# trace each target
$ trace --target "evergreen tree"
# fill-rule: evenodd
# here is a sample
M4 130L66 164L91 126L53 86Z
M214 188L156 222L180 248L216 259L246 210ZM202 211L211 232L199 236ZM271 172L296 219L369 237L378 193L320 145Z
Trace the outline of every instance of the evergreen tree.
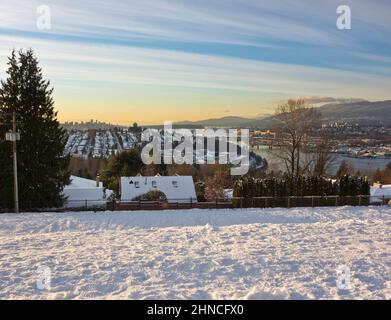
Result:
M135 176L139 174L144 165L141 158L141 151L136 148L132 148L134 149L124 151L120 153L113 155L109 159L107 170L103 174L103 179L109 189L113 190L119 196L119 191L120 177L125 176Z
M63 188L69 181L69 174L68 170L69 158L62 156L67 138L65 130L61 128L57 119L57 113L54 109L54 102L52 96L53 90L50 86L50 82L43 79L42 71L38 64L38 60L31 49L25 52L21 51L17 52L13 51L8 62L7 80L1 81L0 90L0 117L2 124L0 128L0 197L3 201L2 205L11 208L13 205L12 144L4 139L5 132L12 128L12 112L16 113L17 127L20 133L21 139L17 144L19 190L20 208L25 209L29 208L56 207L61 206L64 200L61 194Z

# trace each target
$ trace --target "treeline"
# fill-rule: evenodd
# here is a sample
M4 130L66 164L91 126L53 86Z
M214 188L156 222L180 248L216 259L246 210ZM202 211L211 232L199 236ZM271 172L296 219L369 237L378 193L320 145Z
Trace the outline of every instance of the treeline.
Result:
M370 203L368 197L360 198L356 196L369 196L370 192L370 186L367 178L346 175L338 179L333 180L322 177L312 176L287 177L283 179L273 178L260 179L249 177L242 178L236 181L234 185L234 198L240 198L246 200L244 201L238 199L234 200L234 206L258 206L262 207L273 206L289 206L326 205L339 205L343 204L350 205L362 205ZM317 204L310 199L303 197L311 197L316 198ZM330 198L331 196L339 196L340 204L337 199ZM268 197L273 199L268 200L256 198ZM295 197L295 199L287 200L288 197ZM322 200L321 197L329 197Z

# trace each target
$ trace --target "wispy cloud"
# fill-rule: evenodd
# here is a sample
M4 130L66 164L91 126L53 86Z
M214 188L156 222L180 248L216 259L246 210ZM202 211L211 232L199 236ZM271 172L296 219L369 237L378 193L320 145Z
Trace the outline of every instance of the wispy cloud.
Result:
M54 80L91 81L97 81L147 86L151 87L158 86L193 87L197 88L237 90L238 91L305 95L312 94L317 95L324 94L353 96L359 92L375 96L391 86L391 78L370 75L364 73L309 66L293 65L236 58L183 52L160 49L149 49L140 47L114 46L91 44L72 44L59 42L54 45L52 41L25 39L21 38L16 41L8 36L0 36L2 45L0 53L5 54L10 47L20 47L23 43L35 49L45 67L47 75Z
M53 18L53 32L62 35L70 35L84 37L114 37L130 40L167 40L189 42L207 42L241 44L259 46L263 43L289 41L300 43L338 45L345 45L346 37L340 32L335 32L336 8L341 2L336 0L324 1L315 1L303 0L299 1L283 0L273 2L267 1L235 1L229 0L206 1L158 0L131 1L127 2L95 0L80 1L51 0L44 2L52 8ZM36 8L43 3L39 0L18 0L3 3L0 27L28 31L35 31ZM346 4L351 4L355 23L386 29L391 27L387 14L390 6L387 2L363 0L359 2L348 0Z

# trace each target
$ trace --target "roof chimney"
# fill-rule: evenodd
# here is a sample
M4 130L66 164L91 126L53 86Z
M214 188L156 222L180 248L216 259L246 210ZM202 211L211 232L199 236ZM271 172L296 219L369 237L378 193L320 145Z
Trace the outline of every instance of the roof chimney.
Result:
M100 187L100 176L99 171L96 176L96 187Z

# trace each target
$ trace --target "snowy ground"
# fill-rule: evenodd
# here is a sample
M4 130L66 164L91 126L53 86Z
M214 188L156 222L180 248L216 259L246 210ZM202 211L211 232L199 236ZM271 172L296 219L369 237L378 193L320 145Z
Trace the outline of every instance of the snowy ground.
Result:
M241 210L190 210L186 211L81 213L7 214L0 215L0 299L22 298L75 299L99 298L118 299L257 299L261 298L304 299L347 299L391 299L391 209L386 207L342 208ZM350 268L350 288L340 289L343 285L349 287L349 281L338 285L341 275L336 271L340 265Z

